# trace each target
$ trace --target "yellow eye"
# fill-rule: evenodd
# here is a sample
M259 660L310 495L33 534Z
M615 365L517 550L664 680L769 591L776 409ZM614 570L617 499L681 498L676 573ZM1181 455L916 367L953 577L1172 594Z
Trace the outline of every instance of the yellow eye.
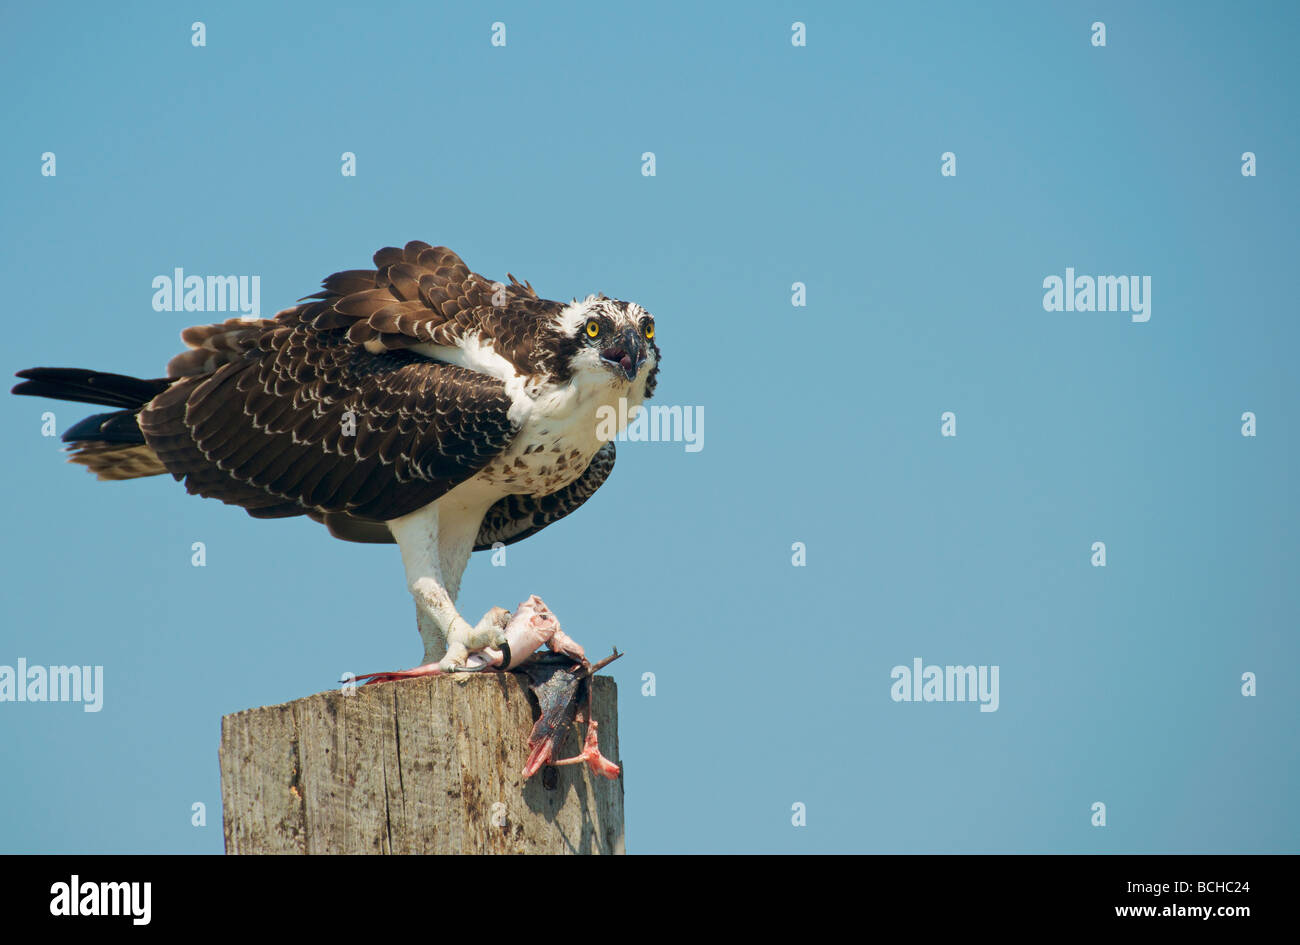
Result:
M600 333L600 325L598 321L593 318L586 323L586 333L588 337L594 339L598 337Z
M654 338L655 330L652 322L648 322L644 327L644 335L647 340L651 340Z

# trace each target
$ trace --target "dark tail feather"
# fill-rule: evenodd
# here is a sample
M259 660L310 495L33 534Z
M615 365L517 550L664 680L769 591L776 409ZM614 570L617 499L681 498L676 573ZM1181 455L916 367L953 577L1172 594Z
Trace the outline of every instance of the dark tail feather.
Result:
M147 444L138 424L138 412L173 382L167 379L146 380L123 375L70 368L34 368L17 373L25 381L12 388L16 394L103 405L122 409L89 417L75 424L64 433L62 439L73 444L70 461L86 466L101 479L112 480L128 479L161 474L168 471Z
M165 378L146 380L124 375L73 368L34 368L18 372L16 376L26 380L12 388L12 393L137 410L168 387L172 381Z
M144 444L145 440L138 424L136 411L129 409L91 416L75 424L62 435L63 442L92 441L107 444Z

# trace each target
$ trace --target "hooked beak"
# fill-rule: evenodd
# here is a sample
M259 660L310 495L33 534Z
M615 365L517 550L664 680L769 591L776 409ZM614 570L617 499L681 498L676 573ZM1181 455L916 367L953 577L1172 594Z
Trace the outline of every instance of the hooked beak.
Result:
M605 362L616 372L623 374L629 382L634 380L647 358L648 354L646 344L637 330L629 328L623 331L615 341L600 351L601 359Z

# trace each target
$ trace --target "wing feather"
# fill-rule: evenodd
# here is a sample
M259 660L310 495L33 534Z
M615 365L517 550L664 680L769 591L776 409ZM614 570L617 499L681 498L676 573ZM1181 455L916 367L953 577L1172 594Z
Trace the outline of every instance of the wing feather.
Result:
M308 513L344 537L354 533L367 541L383 540L383 521L417 510L475 474L507 447L518 431L509 418L510 400L500 380L409 351L418 344L458 345L473 334L485 339L523 375L543 371L562 381L568 353L542 341L561 303L540 299L530 285L509 276L509 283L493 282L475 273L451 249L414 240L403 247L384 247L374 254L375 269L342 270L325 278L320 291L272 318L187 328L183 336L190 349L171 360L168 376L177 380L140 413L140 429L162 463L193 492L238 504L263 517ZM516 541L578 508L603 480L614 462L611 444L572 485L548 497L512 496L492 508L480 539Z
M251 345L241 339L238 360L227 360L208 375L183 378L141 411L140 428L167 468L193 492L241 505L261 516L334 513L382 521L415 511L473 475L509 444L517 430L508 417L509 399L500 380L401 350L375 354L348 342L344 328L317 329L318 314L308 306L282 314ZM209 336L196 333L190 336L203 344ZM354 284L362 280L352 275L342 282ZM356 427L345 432L345 417Z

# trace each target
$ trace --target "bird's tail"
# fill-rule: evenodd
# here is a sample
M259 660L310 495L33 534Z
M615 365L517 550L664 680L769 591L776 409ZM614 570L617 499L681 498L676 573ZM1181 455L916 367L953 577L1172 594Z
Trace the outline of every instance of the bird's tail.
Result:
M70 461L84 465L102 480L120 480L161 474L167 471L145 440L138 424L139 411L173 382L167 379L141 379L124 375L71 368L32 368L16 374L25 380L11 389L14 394L45 397L62 400L103 405L120 409L89 417L74 425L63 434L62 440L70 444Z

